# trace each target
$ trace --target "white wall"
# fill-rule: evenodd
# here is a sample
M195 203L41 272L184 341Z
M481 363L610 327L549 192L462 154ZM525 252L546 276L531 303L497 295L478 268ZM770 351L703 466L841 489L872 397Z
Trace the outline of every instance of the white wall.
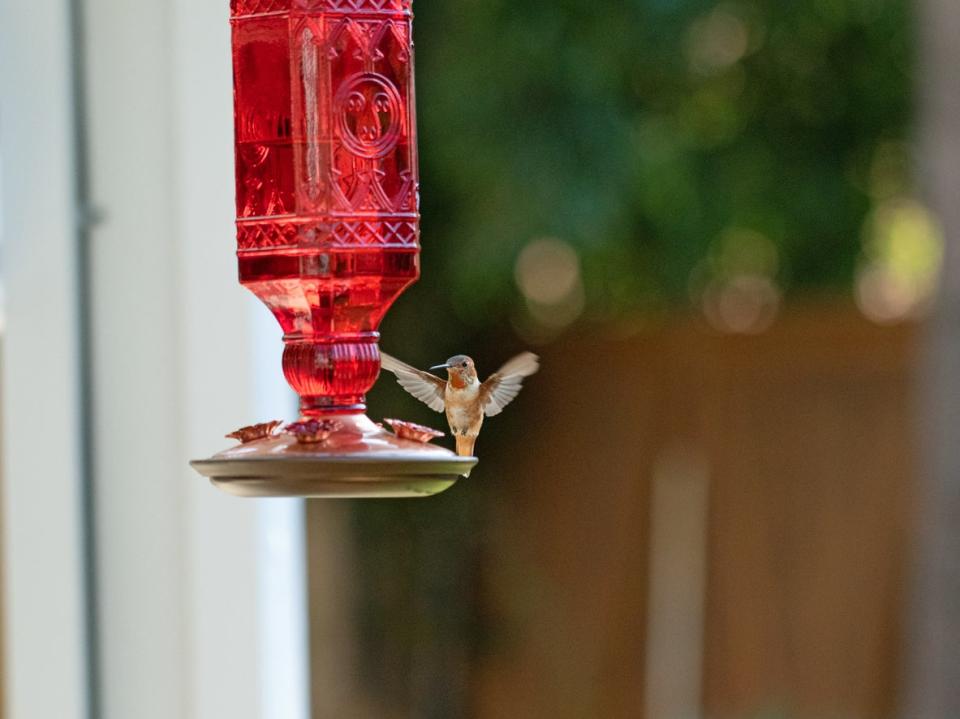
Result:
M4 662L5 716L9 719L48 717L82 719L86 706L83 559L80 507L79 361L76 305L73 122L70 88L69 19L67 0L0 1L0 153L2 157L3 269L7 319L3 350L2 392L3 490L2 512L5 630Z
M7 213L5 258L9 322L4 373L5 436L5 513L11 701L8 719L81 718L85 707L83 572L79 491L80 420L92 422L94 444L95 536L103 718L108 719L303 719L308 715L302 504L240 500L221 494L187 467L188 459L210 455L228 444L222 435L244 423L291 416L295 407L280 374L280 331L266 311L237 284L233 234L232 133L228 1L84 0L87 127L91 197L101 220L91 232L93 407L79 408L73 122L67 0L0 3L0 101Z

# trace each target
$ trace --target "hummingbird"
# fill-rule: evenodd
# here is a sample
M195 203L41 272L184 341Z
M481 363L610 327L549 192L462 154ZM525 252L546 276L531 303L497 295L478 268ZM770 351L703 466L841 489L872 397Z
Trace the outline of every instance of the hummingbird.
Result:
M381 351L381 366L396 375L399 384L409 393L437 412L445 412L451 432L455 436L457 455L472 456L475 443L485 417L496 416L517 396L522 386L523 379L537 372L539 368L539 357L533 353L525 352L513 358L481 384L473 360L465 355L455 355L442 364L432 366L430 370L446 370L449 377L445 380L429 372L417 369Z

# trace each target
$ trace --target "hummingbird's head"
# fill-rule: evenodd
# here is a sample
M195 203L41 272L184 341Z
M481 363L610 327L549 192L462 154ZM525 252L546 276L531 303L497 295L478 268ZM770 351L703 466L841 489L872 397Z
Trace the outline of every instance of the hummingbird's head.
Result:
M473 360L469 357L464 355L457 355L448 359L446 363L430 368L433 369L447 369L449 379L455 388L463 388L473 383L477 379L477 375Z

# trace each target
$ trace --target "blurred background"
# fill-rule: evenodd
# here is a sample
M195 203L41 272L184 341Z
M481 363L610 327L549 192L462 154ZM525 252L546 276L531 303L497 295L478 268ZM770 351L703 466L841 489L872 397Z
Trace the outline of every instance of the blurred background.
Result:
M485 426L474 476L433 500L270 504L222 499L183 468L187 458L215 452L234 425L294 411L279 374L279 330L234 281L228 4L42 0L31 10L3 0L4 82L0 96L6 310L4 408L7 631L32 594L50 592L29 568L65 562L74 617L53 608L33 618L43 636L52 611L72 637L75 662L64 667L86 716L395 718L943 718L960 716L960 350L957 188L960 184L960 6L952 0L458 0L415 0L423 221L423 278L398 301L382 325L384 350L424 368L466 351L485 375L521 348L537 351L544 365L507 413ZM68 534L36 556L23 506L49 511L34 485L52 472L25 414L57 424L77 442L62 456ZM6 640L8 719L32 718L45 660L27 621ZM61 413L28 395L41 328L69 322L62 388L73 403ZM61 143L44 155L62 191L62 226L40 230L64 242L54 261L35 257L37 212L54 223L48 171L20 183L36 158L37 122ZM444 423L386 377L369 396L370 416ZM43 5L57 21L40 56L58 87L19 63L34 53L22 37ZM60 315L37 322L37 278L55 268L68 278ZM72 291L87 309L74 323ZM74 206L92 211L76 230Z

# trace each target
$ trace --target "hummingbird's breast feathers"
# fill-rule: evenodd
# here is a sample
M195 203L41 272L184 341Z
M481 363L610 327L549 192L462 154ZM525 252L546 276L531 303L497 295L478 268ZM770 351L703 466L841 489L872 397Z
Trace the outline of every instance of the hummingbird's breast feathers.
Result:
M475 379L470 383L457 388L452 382L448 383L445 394L446 415L452 432L455 436L475 436L479 433L483 420L483 413L480 403L481 384Z

